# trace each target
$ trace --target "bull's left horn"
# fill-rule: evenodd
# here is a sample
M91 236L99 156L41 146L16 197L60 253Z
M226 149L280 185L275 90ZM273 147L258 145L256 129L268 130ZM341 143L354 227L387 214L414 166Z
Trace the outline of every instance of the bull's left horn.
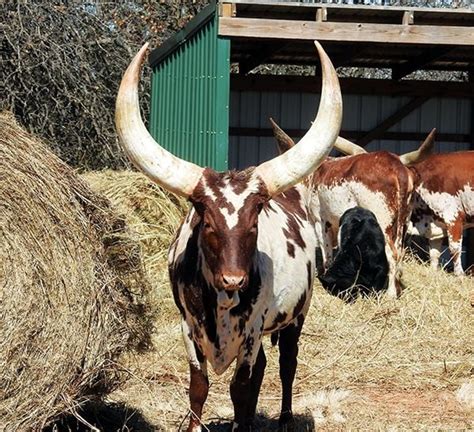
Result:
M336 141L334 147L337 150L342 153L346 155L355 155L367 153L367 151L362 147L344 138L339 136Z
M256 169L257 174L262 178L269 192L272 196L284 191L297 183L316 169L327 156L332 148L339 133L342 119L342 100L338 78L333 66L327 55L319 43L314 41L321 60L322 74L322 81L321 101L315 121L307 132L296 145L283 154L259 165Z
M120 141L125 152L134 165L154 181L170 191L185 197L190 196L202 175L203 169L195 164L185 161L175 156L160 146L149 133L142 120L139 107L138 86L142 64L147 54L148 44L145 44L136 55L125 72L117 95L116 104L115 122Z

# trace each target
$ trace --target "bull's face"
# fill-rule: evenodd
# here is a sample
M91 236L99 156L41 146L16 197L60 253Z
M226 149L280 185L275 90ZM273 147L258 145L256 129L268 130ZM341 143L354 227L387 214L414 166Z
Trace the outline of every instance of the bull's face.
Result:
M240 172L217 173L207 168L200 182L190 198L201 220L200 237L200 248L204 261L204 265L216 289L231 292L247 288L251 267L256 253L258 233L258 217L263 205L270 197L264 185L252 170Z

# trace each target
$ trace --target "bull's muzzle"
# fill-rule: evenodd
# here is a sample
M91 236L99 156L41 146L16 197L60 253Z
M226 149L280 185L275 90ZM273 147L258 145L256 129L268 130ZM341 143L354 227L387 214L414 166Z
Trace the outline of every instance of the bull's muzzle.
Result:
M246 288L248 282L248 278L247 273L243 271L237 272L224 272L220 275L219 282L220 287L226 291L235 291L240 290Z

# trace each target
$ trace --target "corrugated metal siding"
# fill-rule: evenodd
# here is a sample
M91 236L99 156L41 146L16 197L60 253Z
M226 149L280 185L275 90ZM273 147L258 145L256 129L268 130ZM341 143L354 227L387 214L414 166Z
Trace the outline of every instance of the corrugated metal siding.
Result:
M152 99L150 129L151 133L161 144L175 155L203 166L210 166L217 170L225 170L228 166L228 126L230 41L217 38L217 16L212 19L154 69L152 80Z
M239 91L231 91L230 127L270 128L268 118L273 116L283 129L306 129L314 118L315 112L319 103L319 97L312 94ZM470 103L469 99L432 98L388 131L422 133L436 127L439 133L449 133L470 134ZM373 128L409 101L408 97L397 97L362 95L343 95L344 110L342 130L367 131ZM230 137L229 158L229 167L234 168L242 168L260 163L276 155L276 143L273 138L263 137L234 137ZM404 153L417 148L420 143L411 141L395 141L377 140L370 143L366 148L370 151L383 149L398 153ZM437 142L436 151L456 151L469 149L469 143L460 143Z

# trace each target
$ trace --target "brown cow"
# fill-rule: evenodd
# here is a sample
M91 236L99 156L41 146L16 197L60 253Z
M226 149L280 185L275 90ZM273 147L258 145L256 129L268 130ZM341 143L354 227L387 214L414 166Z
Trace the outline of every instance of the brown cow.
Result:
M443 239L447 237L450 252L452 256L454 273L458 275L464 274L461 258L463 230L474 226L474 151L467 151L430 155L434 141L436 129L433 129L420 148L419 153L414 152L399 156L402 163L410 167L417 177L417 185L414 197L414 204L408 232L414 235L419 235L428 239L431 267L435 269L439 268L439 260L442 250ZM346 140L343 144L338 146L338 140L335 146L343 153L351 155L359 154L366 150Z
M423 161L412 165L411 169L419 176L419 184L416 189L414 208L411 219L412 227L411 233L426 237L430 244L430 256L432 268L438 268L441 251L442 239L447 236L450 250L453 259L454 273L458 275L464 274L461 261L463 230L470 227L474 227L474 151L461 151L463 152L445 153L432 155Z
M394 298L401 293L401 263L404 253L403 242L406 224L410 218L416 177L413 172L402 163L399 156L386 151L367 153L362 149L356 155L337 158L329 158L314 172L310 181L314 192L312 200L312 210L323 255L324 268L328 268L332 260L333 249L337 244L337 235L339 227L339 220L346 210L358 206L369 210L374 213L386 239L385 252L389 263L388 282L388 294ZM281 152L293 146L294 142L272 121L274 130ZM424 146L421 151L415 152L407 159L411 161L424 155ZM341 150L340 137L334 146ZM344 139L344 145L351 145L348 141Z

